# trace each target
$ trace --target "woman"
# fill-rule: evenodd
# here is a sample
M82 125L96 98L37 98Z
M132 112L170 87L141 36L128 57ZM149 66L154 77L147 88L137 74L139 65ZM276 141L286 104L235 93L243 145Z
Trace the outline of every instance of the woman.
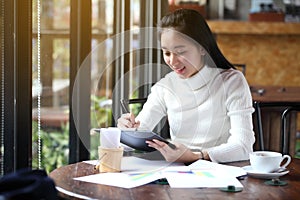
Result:
M153 86L144 107L136 118L130 113L124 114L118 121L118 127L122 129L135 127L152 130L162 117L167 115L170 126L171 141L176 145L176 149L172 149L165 143L157 140L147 141L148 145L160 151L167 161L185 162L191 162L201 159L210 160L214 162L228 162L248 159L249 153L253 151L253 145L255 140L252 122L252 114L254 110L252 104L252 99L249 87L242 73L235 69L221 53L211 32L203 17L196 10L180 9L163 17L159 25L161 46L165 63L173 70Z

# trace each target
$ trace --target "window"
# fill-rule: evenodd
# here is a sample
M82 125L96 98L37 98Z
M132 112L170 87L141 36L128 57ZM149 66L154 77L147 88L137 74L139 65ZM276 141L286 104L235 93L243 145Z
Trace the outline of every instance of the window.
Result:
M150 63L161 63L160 50L147 48L141 43L141 33L144 41L145 34L140 28L154 26L166 10L168 0L147 1L141 0L64 0L26 0L22 1L0 0L1 40L1 112L0 157L0 174L2 175L24 167L43 168L49 171L64 164L71 163L86 159L94 159L98 156L96 150L99 143L99 136L89 134L90 127L106 127L115 125L115 120L120 114L119 99L123 97L140 96L146 96L149 91L149 86L143 84L157 79L167 72ZM131 46L127 52L119 50L127 46ZM153 39L154 35L146 35L147 41ZM121 36L121 40L116 40L117 36ZM101 51L101 44L106 51Z

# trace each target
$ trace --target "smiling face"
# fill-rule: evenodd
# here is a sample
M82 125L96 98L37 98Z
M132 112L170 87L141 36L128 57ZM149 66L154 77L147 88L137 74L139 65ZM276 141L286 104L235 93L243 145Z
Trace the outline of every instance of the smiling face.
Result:
M172 29L165 29L161 34L161 45L164 59L167 65L182 78L188 78L192 76L198 72L204 66L204 62L203 57L205 55L205 51L202 47L192 40L185 37L180 33Z

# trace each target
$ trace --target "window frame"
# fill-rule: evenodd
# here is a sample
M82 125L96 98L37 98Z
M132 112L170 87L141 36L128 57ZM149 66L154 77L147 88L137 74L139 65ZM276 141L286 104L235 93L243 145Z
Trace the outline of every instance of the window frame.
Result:
M9 173L22 168L31 167L32 153L32 123L32 107L31 103L32 95L32 83L31 79L32 71L32 20L31 18L32 4L31 0L18 1L2 0L4 23L3 32L4 42L2 52L2 70L3 76L1 77L3 100L1 110L3 119L1 119L3 136L3 144L4 148L3 163L2 169L4 174Z

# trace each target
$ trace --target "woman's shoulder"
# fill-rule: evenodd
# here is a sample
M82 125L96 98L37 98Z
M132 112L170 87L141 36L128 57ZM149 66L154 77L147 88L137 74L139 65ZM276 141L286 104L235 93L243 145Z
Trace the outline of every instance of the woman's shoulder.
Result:
M167 74L155 84L155 85L159 87L160 86L162 87L167 86L171 86L176 82L176 78L177 80L178 78L175 72L171 71L173 72L170 72Z
M222 77L230 79L231 78L245 78L243 73L242 72L238 70L233 68L228 68L230 69L222 69L221 72Z
M240 71L236 69L231 68L229 69L222 69L219 76L222 78L218 80L223 82L221 83L226 87L228 91L239 90L243 90L243 91L248 88L249 88L249 85L243 73Z
M220 73L220 77L221 76L223 81L226 83L230 84L234 83L236 84L247 83L247 81L243 73L240 71L236 69L231 68L229 69L222 69Z

